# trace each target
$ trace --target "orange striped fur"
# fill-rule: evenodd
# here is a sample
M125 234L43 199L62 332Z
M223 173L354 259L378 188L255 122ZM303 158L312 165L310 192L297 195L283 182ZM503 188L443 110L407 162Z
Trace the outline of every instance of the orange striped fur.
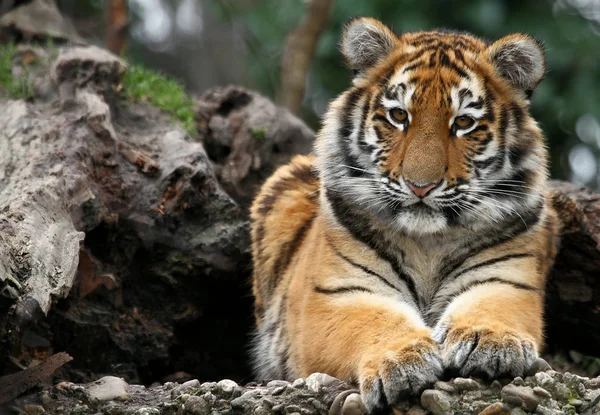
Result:
M352 87L331 103L315 146L315 156L298 156L267 180L251 209L254 269L253 282L257 328L254 355L257 377L291 379L321 371L359 384L364 401L370 411L392 404L402 395L417 393L446 374L501 376L524 374L543 347L543 309L545 280L557 250L557 220L543 193L548 169L543 135L528 111L531 94L546 70L542 45L527 35L513 34L490 44L467 34L442 31L410 33L397 36L375 19L361 18L349 22L342 40L342 51L356 75Z

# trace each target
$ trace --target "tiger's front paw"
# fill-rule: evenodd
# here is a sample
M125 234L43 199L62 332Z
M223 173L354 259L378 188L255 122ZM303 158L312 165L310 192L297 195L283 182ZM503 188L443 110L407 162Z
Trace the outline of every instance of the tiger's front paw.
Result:
M417 394L436 381L443 372L443 369L438 347L433 339L426 337L408 343L404 342L397 345L382 345L366 353L361 360L359 371L359 379L361 394L366 407L371 412L382 409L394 403L402 396L413 395Z
M464 377L474 375L495 378L503 376L515 377L524 375L529 369L538 356L536 346L533 340L517 333L508 328L493 328L481 326L477 327L450 327L440 338L440 333L436 333L436 340L440 341L442 359L445 369Z

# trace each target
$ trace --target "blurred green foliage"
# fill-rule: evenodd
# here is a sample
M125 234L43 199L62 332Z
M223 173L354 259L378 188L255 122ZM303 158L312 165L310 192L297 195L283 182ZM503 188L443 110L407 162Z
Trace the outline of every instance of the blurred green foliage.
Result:
M10 98L15 99L28 99L34 94L31 86L28 81L29 72L25 64L22 68L22 72L17 75L13 75L13 61L17 55L17 49L15 45L11 43L7 44L0 44L0 90Z
M492 40L512 32L524 32L536 36L546 44L548 59L548 75L538 88L533 98L532 111L547 135L552 156L552 177L578 180L570 176L569 151L575 145L583 146L587 154L595 154L596 161L600 159L600 128L596 128L600 119L600 22L592 19L600 19L600 2L592 0L440 0L436 1L404 0L338 0L335 4L330 23L321 39L307 84L303 116L316 128L318 117L325 109L327 102L349 86L350 76L338 51L339 37L345 22L353 16L371 16L381 20L397 32L445 28L469 31L478 36ZM301 0L267 0L243 9L234 7L235 2L217 1L229 18L233 16L245 23L249 32L248 36L255 51L250 56L247 69L262 91L271 96L275 96L278 84L280 59L286 35L298 22L305 12L306 2ZM578 119L587 114L587 120L596 120L583 132L584 137L578 137L575 126ZM595 170L587 184L597 187L597 165L590 165Z

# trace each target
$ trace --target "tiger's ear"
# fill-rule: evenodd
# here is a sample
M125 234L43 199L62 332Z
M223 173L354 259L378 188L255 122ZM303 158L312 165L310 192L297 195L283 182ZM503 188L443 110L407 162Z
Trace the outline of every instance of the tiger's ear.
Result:
M379 21L373 18L359 17L351 20L346 24L341 41L341 50L351 69L358 72L361 72L372 67L389 54L394 48L398 40L398 38L389 28Z
M487 51L488 55L498 74L507 80L515 87L530 95L544 76L546 71L546 62L544 46L541 42L530 36L523 34L512 34L498 40L488 47Z

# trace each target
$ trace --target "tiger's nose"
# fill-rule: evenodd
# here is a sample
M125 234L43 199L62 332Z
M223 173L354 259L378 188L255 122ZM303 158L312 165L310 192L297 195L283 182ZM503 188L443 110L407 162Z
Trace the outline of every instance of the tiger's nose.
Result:
M405 179L405 182L407 185L415 195L421 198L425 197L428 193L436 187L440 183L431 183L424 185L418 185L410 181Z

